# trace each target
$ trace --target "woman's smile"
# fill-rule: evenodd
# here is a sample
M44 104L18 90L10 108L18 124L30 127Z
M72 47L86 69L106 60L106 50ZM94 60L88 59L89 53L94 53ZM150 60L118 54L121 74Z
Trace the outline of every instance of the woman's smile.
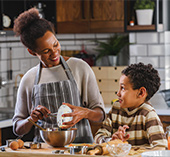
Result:
M56 57L50 59L51 61L55 61L54 62L59 60L59 56L56 56Z

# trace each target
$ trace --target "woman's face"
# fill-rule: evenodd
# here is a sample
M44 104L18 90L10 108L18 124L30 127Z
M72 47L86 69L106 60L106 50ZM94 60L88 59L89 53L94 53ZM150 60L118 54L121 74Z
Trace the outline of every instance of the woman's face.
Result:
M60 62L61 47L59 42L53 33L49 31L47 31L44 35L43 37L37 39L36 42L36 52L34 52L34 56L35 55L39 58L43 65L43 67L47 68L55 66L59 64Z

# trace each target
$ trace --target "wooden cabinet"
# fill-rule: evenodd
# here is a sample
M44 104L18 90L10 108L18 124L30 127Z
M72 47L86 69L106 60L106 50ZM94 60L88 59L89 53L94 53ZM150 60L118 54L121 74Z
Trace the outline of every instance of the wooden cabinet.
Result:
M87 1L79 0L56 0L56 8L57 26L57 33L79 33L88 32L88 17L87 12L83 9L88 7L88 5Z
M51 21L54 25L57 33L108 33L124 32L124 0L48 0L50 1L44 0L22 0L24 1L16 0L17 1L9 0L0 0L0 30L12 30L14 21L17 16L24 11L30 8L35 7L40 11L40 14L43 14L47 20ZM9 26L5 27L3 23L3 19L4 15L8 16L11 21Z
M104 103L105 105L110 104L113 99L117 99L117 92L119 88L119 79L121 75L121 71L125 68L125 66L111 67L113 66L105 67L101 67L93 66L92 69L94 71L97 81L100 92L104 101Z
M57 33L97 33L118 32L124 32L124 1L122 0L71 0L73 1L67 0L56 0L56 6L57 28Z
M93 0L90 8L91 8L90 17L90 32L96 33L97 32L124 32L124 1L122 0Z

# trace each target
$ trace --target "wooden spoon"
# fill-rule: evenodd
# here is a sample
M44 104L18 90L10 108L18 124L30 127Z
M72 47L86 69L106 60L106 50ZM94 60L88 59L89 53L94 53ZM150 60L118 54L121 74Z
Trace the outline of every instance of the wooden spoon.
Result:
M32 124L36 126L40 129L44 131L47 131L45 129L35 123L33 120L29 119L27 120L32 123Z

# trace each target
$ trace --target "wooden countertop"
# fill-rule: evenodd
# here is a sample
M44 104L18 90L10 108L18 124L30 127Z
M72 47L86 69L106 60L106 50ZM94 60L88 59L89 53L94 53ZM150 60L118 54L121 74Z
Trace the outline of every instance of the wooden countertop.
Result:
M65 147L55 148L45 143L41 143L41 149L29 149L31 148L27 149L25 148L21 149L13 150L8 147L5 147L5 151L4 152L0 151L0 157L9 157L13 156L18 157L31 157L29 156L38 157L50 157L48 156L52 157L58 155L58 156L67 157L73 156L76 157L85 156L87 157L87 155L77 154L72 155L67 151L64 152L64 154L54 153L53 152L57 150L66 150L66 148ZM99 156L102 157L102 155Z
M41 143L41 149L25 149L27 148L19 149L15 150L15 151L9 148L10 147L3 146L5 147L5 151L4 152L0 151L0 157L9 157L13 156L18 157L31 157L29 156L38 157L47 157L51 156L49 157L58 156L66 157L75 156L73 157L87 156L85 157L89 156L89 155L81 154L75 154L73 155L68 152L65 147L55 148L45 143ZM53 152L57 150L65 150L64 154L55 153ZM157 150L161 150L163 149L159 147L155 147L155 148L147 150L144 150L146 151ZM110 155L90 155L90 156L106 157L110 157ZM139 153L137 154L135 154L135 157L141 157L141 154ZM129 156L125 156L128 157L132 157L133 155L127 155ZM135 152L134 151L133 148L131 153ZM141 153L144 152L144 151L141 151Z

